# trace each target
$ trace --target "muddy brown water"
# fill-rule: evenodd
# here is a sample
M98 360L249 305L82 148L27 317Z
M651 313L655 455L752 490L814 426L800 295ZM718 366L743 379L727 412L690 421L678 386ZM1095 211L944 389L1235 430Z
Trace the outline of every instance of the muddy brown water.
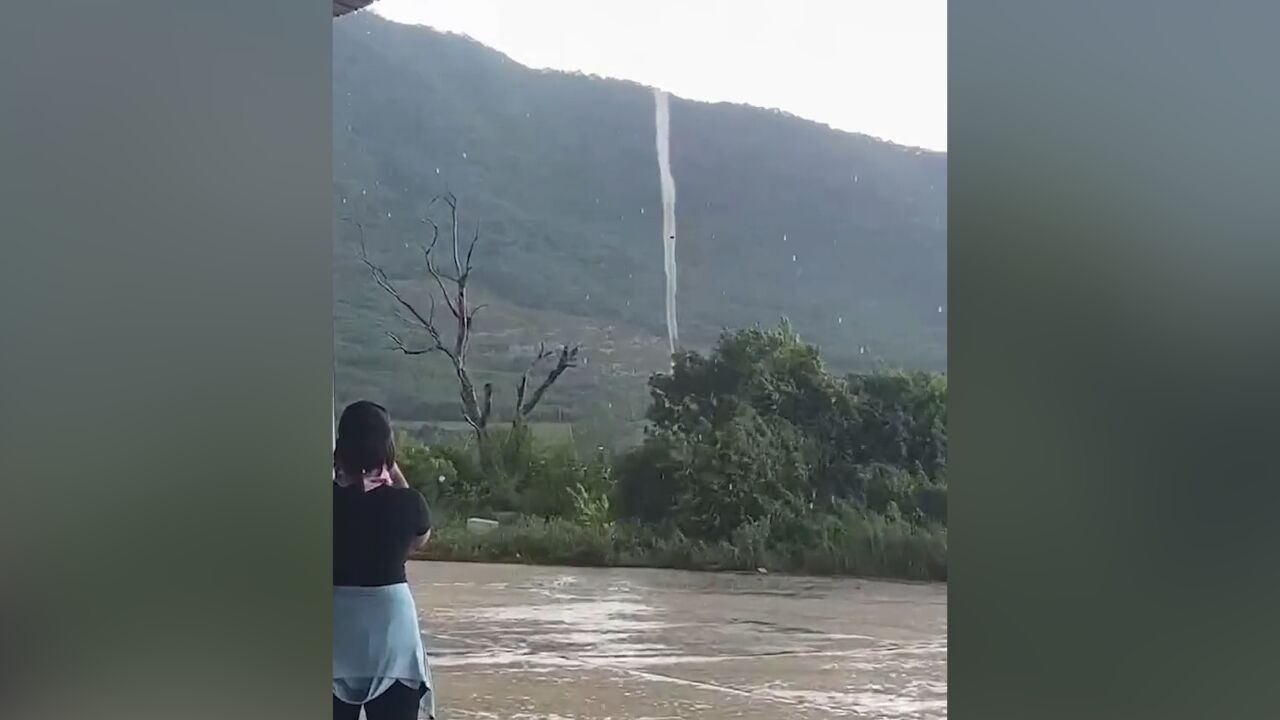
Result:
M630 569L581 569L452 563L418 562L409 565L409 580L419 605L442 720L648 720L756 718L879 718L921 720L946 717L946 586L835 579Z

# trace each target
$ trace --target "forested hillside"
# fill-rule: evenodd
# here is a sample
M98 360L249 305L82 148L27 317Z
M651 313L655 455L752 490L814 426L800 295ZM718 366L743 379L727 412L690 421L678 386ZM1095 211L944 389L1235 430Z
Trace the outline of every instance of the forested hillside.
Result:
M390 350L384 330L403 327L357 257L357 220L364 227L371 256L426 305L429 283L419 246L428 236L422 218L429 198L447 190L459 197L464 227L480 227L474 283L487 308L477 317L472 362L480 379L495 382L499 409L514 399L514 382L540 341L581 343L585 364L567 373L540 408L541 420L575 421L574 433L602 443L634 438L648 403L645 382L651 372L670 368L665 339L661 219L652 91L633 83L529 69L471 40L361 13L334 21L334 284L338 402L361 396L386 401L400 419L457 420L456 384L448 364L430 356L401 357ZM840 372L877 365L942 370L946 360L946 157L832 129L776 111L671 98L671 158L677 193L680 340L690 349L707 350L723 329L775 323L781 315Z

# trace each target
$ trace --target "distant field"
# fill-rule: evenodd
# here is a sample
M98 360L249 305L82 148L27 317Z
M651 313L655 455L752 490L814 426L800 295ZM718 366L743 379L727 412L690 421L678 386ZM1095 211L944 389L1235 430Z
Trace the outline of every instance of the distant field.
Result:
M575 423L541 422L530 422L529 426L534 438L541 442L549 444L580 444L593 439L575 431ZM462 421L402 420L396 423L410 433L417 434L425 430L469 438L472 431L469 425ZM645 422L629 422L614 429L610 436L617 442L616 447L625 447L638 444L643 437Z
M531 422L529 427L534 437L541 441L562 443L574 441L573 423ZM398 421L399 425L406 430L415 431L430 429L447 433L468 434L472 432L471 427L464 421Z

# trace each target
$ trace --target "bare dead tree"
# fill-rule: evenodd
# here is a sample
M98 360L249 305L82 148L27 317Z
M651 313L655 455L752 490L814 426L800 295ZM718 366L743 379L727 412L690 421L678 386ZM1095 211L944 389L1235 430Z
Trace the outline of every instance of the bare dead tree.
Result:
M360 259L369 270L375 283L396 302L398 315L412 327L425 332L430 341L419 347L410 347L395 333L387 332L395 350L407 355L441 354L447 358L459 382L462 415L481 444L487 440L492 411L494 389L492 383L484 383L479 394L468 370L468 353L476 316L486 305L472 305L469 296L469 282L472 276L474 251L480 239L480 228L478 222L464 253L460 240L457 198L450 193L432 199L427 208L429 212L439 201L448 207L448 229L452 268L442 269L436 261L436 252L442 232L440 225L428 216L422 222L430 228L430 241L421 247L426 269L451 316L441 326L435 319L437 303L435 290L430 292L430 305L425 315L402 294L383 269L371 260L368 253L363 224L356 223L360 236ZM523 425L547 391L568 368L575 367L581 347L563 345L558 352L546 350L542 345L519 382L512 421L513 429ZM544 360L558 355L556 363L532 394L525 397L530 375Z

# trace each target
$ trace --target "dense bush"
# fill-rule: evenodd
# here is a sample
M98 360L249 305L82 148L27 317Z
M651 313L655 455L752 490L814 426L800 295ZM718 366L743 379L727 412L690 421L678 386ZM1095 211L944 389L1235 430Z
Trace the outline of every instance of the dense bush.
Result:
M651 378L651 431L645 443L620 459L616 496L621 516L645 522L672 520L686 533L708 540L726 540L743 526L767 520L778 522L807 513L836 512L839 507L850 506L916 523L946 524L946 381L942 376L920 373L886 373L840 378L825 370L816 348L802 342L786 322L775 330L753 329L724 334L709 356L688 352L677 355L672 372Z
M900 515L914 522L946 524L947 489L945 484L931 479L921 473L913 473L882 464L874 464L856 469L860 483L864 488L864 504L867 509L882 514L888 513L889 507L893 506Z
M688 444L687 463L679 475L679 488L674 501L674 518L678 527L688 535L708 540L725 540L742 526L758 520L796 514L803 505L810 474L802 437L788 424L775 418L764 418L749 410L744 410L736 417Z
M617 483L614 491L615 505L627 516L640 522L657 525L669 521L672 516L686 461L684 445L668 435L650 434L637 448L622 455L616 462Z
M825 371L816 349L803 343L785 323L775 330L753 329L725 335L711 355L678 354L672 373L652 377L651 427L641 445L616 458L582 458L572 444L536 443L526 427L493 432L486 444L426 448L403 437L401 457L407 478L433 502L443 522L427 556L439 559L594 565L635 565L722 570L767 569L938 580L946 578L947 519L945 378L926 374L885 373L873 376L837 377ZM470 514L506 519L497 531L484 536L467 533L463 522Z
M613 485L612 468L603 458L582 462L572 444L535 444L526 427L518 430L494 431L485 448L469 444L426 447L403 435L398 440L399 462L408 482L420 491L441 512L488 515L512 513L541 517L574 519L582 515L599 517L608 505L607 497Z

